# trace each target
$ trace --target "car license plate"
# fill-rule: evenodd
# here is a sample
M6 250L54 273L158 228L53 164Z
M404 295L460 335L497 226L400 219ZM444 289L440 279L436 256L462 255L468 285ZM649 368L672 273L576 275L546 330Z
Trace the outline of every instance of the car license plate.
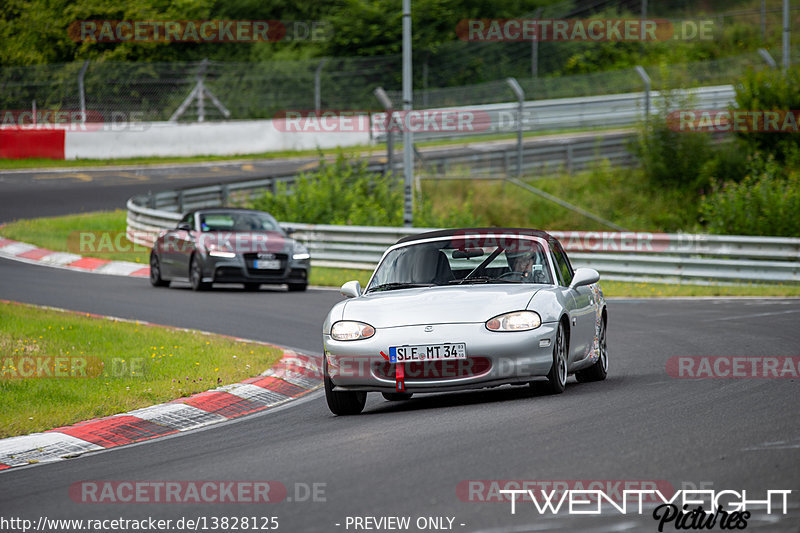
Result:
M400 363L417 361L438 360L463 359L467 357L465 343L448 343L444 344L398 346L389 348L389 359L390 363Z
M258 260L254 260L254 268L257 269L275 270L280 269L280 260L278 259L266 260L260 259Z

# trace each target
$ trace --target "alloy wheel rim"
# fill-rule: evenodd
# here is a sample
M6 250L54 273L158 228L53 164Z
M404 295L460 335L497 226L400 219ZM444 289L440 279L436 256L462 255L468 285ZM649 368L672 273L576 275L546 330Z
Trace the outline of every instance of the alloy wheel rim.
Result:
M562 329L559 329L558 338L557 356L558 358L558 366L557 370L559 382L561 385L565 385L566 381L566 372L567 374L566 366L565 349L564 334Z
M150 275L153 280L159 280L160 274L158 260L153 256L150 261Z
M601 324L601 327L599 343L600 355L601 364L604 371L607 371L608 367L607 351L606 342L606 326L604 320Z
M192 262L192 280L193 284L198 285L201 279L199 266L196 260Z

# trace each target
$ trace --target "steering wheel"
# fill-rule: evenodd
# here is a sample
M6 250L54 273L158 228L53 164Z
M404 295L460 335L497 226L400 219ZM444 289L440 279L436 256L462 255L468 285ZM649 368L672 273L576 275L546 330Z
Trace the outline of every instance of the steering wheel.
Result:
M514 276L521 280L525 278L525 273L523 272L511 271L512 272L507 272L497 277L499 278L496 279L505 279L505 278Z

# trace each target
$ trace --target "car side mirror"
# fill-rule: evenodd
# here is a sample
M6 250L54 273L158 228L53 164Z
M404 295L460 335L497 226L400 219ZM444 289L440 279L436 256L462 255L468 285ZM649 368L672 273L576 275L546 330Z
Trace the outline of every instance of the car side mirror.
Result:
M189 223L182 222L177 225L177 230L192 232L192 225Z
M592 284L598 282L600 278L599 274L596 270L589 268L579 268L575 270L573 278L569 288L574 289L578 287Z
M352 298L359 297L362 292L360 284L358 280L354 280L345 283L342 285L340 291L342 295L348 298Z
M283 227L283 230L287 236L292 236L296 231L296 229L295 228L288 226L290 227Z

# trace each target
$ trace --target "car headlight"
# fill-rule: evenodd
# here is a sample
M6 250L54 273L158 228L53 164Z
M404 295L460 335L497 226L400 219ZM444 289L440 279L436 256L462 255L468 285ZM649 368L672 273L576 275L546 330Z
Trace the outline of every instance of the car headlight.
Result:
M310 258L310 254L307 248L303 247L305 246L296 245L293 254L292 258L295 260L305 260Z
M207 248L209 255L213 257L224 258L236 258L236 253L226 250L215 244L208 244Z
M331 337L336 340L341 341L359 340L372 337L375 333L375 328L368 324L362 322L352 321L340 321L335 323L334 323L331 329Z
M513 331L524 331L538 328L541 324L541 318L536 312L530 311L518 311L500 315L491 319L486 322L486 328L492 331L504 332Z

